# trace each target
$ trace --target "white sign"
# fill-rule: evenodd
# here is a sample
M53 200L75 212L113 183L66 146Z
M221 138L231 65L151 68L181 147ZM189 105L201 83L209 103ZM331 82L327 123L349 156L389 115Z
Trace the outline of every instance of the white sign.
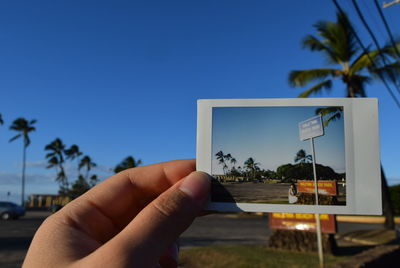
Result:
M305 140L316 137L322 136L324 135L324 131L322 121L322 119L320 115L313 117L299 123L299 130L300 140L304 141Z

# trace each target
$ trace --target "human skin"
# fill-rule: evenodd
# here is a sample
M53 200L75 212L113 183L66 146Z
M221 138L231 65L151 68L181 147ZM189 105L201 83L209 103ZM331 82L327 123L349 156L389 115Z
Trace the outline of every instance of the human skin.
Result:
M168 268L177 266L177 260L178 252L176 242L180 234L187 229L193 221L201 212L209 197L210 187L210 177L204 172L195 172L195 160L178 160L163 163L129 169L115 175L96 186L83 195L69 203L62 209L45 220L36 233L23 263L23 267L161 267Z

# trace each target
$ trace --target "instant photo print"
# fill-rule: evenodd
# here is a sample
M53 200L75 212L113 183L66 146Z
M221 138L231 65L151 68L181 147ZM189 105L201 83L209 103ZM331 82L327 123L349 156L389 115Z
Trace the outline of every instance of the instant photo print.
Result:
M222 99L198 100L197 145L197 170L209 173L212 177L211 198L207 209L221 211L279 212L347 214L377 215L382 214L378 111L377 99L369 98L355 99L347 98L311 99Z

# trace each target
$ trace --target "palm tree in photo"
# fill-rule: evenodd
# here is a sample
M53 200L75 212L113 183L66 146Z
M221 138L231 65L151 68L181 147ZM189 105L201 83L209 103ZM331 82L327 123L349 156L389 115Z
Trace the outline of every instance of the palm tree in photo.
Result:
M66 146L60 138L56 138L56 139L52 141L52 142L45 146L44 150L50 152L48 153L47 153L45 157L48 161L48 166L45 168L55 168L57 173L56 181L58 181L60 185L60 188L61 192L65 192L69 186L68 179L65 172L64 165L65 161L64 157L65 153L65 148Z
M339 106L330 106L332 107L317 108L315 112L317 115L321 115L323 118L323 123L324 127L327 127L331 121L332 122L341 119L343 115L343 107Z
M235 170L236 172L236 166L237 160L236 159L232 157L230 160L230 162L232 165L232 170Z
M114 172L117 173L121 172L122 171L130 168L134 168L142 164L142 162L140 159L136 160L132 156L128 156L120 163L114 168Z
M297 152L295 157L294 160L295 163L300 162L300 164L303 164L308 162L312 162L312 157L311 155L307 155L306 151L303 149L302 149Z
M289 85L296 87L303 87L314 82L315 84L300 94L299 97L308 97L313 94L319 93L323 90L331 91L333 80L341 80L345 87L345 95L348 97L366 97L365 87L368 83L377 78L377 73L390 78L397 77L400 73L399 62L394 56L392 46L385 46L381 51L389 64L385 65L382 61L378 50L364 52L357 43L356 38L352 30L352 26L346 14L342 13L337 13L337 18L336 22L326 21L319 21L315 26L318 36L308 35L303 41L303 47L312 51L316 51L321 52L329 64L333 66L332 68L328 67L312 69L291 71L289 75ZM395 227L394 222L394 216L387 185L386 178L382 171L382 190L384 210L386 218L385 227L392 229ZM331 120L337 119L340 113L331 113L333 116Z
M81 160L78 167L79 169L86 168L86 173L84 177L87 181L89 177L89 173L91 169L97 166L97 164L91 161L93 160L87 155L85 155Z
M227 167L226 163L225 162L225 156L223 152L224 151L220 151L215 154L216 158L219 162L219 164L223 166L223 171L225 176L225 171Z
M226 170L229 171L229 164L232 158L232 156L229 152L228 154L224 155ZM225 173L227 173L226 171Z
M29 133L35 131L36 129L33 125L38 121L36 120L31 120L29 121L24 118L17 118L17 119L13 121L12 125L10 126L10 130L14 130L20 133L16 135L9 140L9 142L11 142L19 138L23 138L23 152L22 171L22 175L21 196L21 206L24 206L25 198L25 177L26 155L26 151L31 142L29 135Z
M234 158L232 158L230 162L234 165L232 166L235 167L235 166L237 162L238 161Z
M254 180L255 178L255 174L258 169L259 171L259 163L255 162L255 160L251 157L247 159L244 163L245 166L247 170L249 170L251 173Z

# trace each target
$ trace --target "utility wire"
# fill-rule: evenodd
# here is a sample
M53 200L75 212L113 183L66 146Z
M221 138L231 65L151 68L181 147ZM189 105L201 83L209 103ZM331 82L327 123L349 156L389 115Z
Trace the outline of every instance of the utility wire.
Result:
M376 25L376 29L378 33L379 36L382 40L385 39L385 35L384 34L385 30L383 29L383 25L381 25L380 20L379 14L377 19L376 17L377 15L373 11L369 4L368 5L366 1L361 1L361 2L364 6L369 16L372 20L374 22L369 24L372 25L370 24Z
M378 42L375 36L365 19L356 1L357 0L352 0L353 6L354 6L359 17L370 35L377 48L378 54L382 60L382 61L387 67L388 63L385 57L382 53L382 51ZM391 79L393 80L393 84L394 84L399 94L400 94L400 89L396 82L396 78L390 73Z
M377 67L375 63L371 58L369 55L368 51L355 31L352 25L350 25L350 29L353 34L360 45L362 49L369 59L374 67L376 68ZM381 80L384 84L386 88L398 107L399 109L400 107L400 103L397 99L393 92L384 78L381 73L378 72L378 75ZM344 12L338 3L337 0L332 0L335 6L341 14L345 14Z
M395 43L393 36L386 19L381 9L377 0L374 0L375 5L381 18L384 23L386 29L390 38L392 44L395 50L397 56L400 58L400 53L396 45L396 41Z

